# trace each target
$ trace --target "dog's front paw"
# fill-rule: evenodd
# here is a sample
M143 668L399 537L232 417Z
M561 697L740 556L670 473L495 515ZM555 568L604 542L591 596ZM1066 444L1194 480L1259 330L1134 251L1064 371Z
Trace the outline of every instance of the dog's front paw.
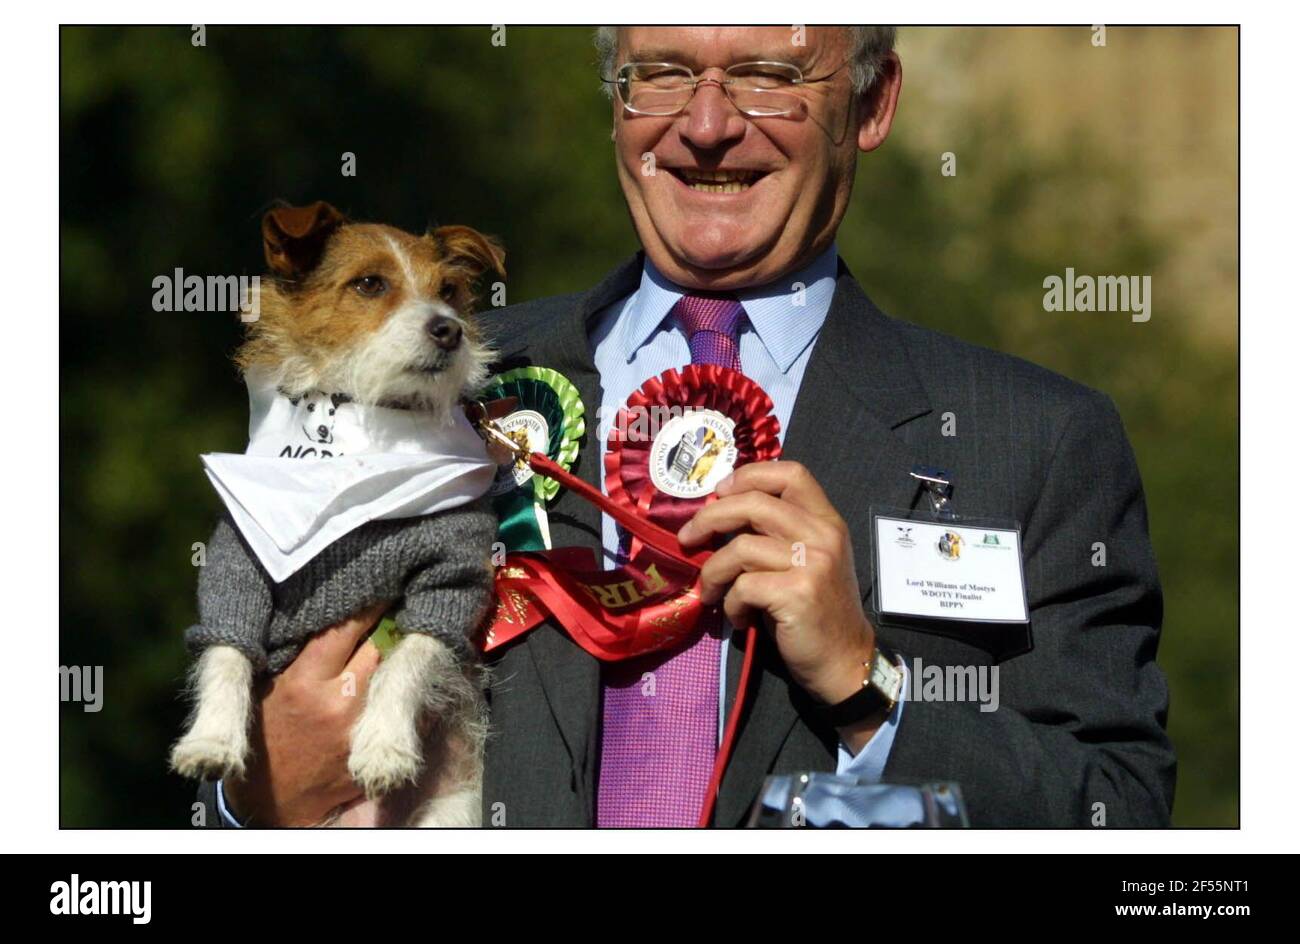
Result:
M173 770L188 778L199 779L241 777L244 773L246 743L192 732L175 744L171 754L170 763Z
M354 729L348 765L352 777L364 790L367 798L373 799L417 780L423 766L422 745L412 724L397 724L369 712L363 712Z

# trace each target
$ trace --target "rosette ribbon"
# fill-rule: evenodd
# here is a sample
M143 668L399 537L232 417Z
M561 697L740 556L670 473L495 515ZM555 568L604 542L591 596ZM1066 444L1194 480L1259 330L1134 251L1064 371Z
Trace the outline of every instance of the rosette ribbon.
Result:
M605 490L613 501L642 514L671 532L679 530L699 509L715 498L711 486L695 496L675 495L658 487L651 466L658 461L661 469L670 443L663 442L671 423L702 415L720 416L729 424L735 456L730 469L752 462L776 459L780 454L779 423L772 413L773 403L762 389L742 373L714 365L691 365L648 380L621 409L609 436L605 458ZM634 535L631 558L639 557Z
M708 444L713 465L724 454L732 469L748 462L779 458L779 427L770 398L742 373L711 365L692 365L646 381L621 410L606 447L606 494L573 475L549 456L535 451L525 458L537 477L556 482L596 505L632 535L630 563L612 570L601 570L593 553L584 547L509 554L496 579L497 606L481 644L485 652L495 649L527 632L549 616L555 618L575 642L599 660L616 661L676 647L687 641L698 625L700 613L699 571L712 551L687 552L675 538L678 528L713 497L713 483L730 469L705 467L698 460L707 450L683 453L673 440L677 428L659 429L665 419L691 429L696 417L707 417L712 434L698 427ZM726 726L699 824L708 825L742 714L757 634L748 630L736 701ZM484 433L508 445L502 432L485 423ZM517 439L511 449L521 452Z
M517 401L514 411L497 422L502 431L524 449L543 453L566 472L576 459L585 427L583 403L574 385L554 370L530 366L507 371L495 377L485 394L486 400L513 399ZM552 547L545 505L559 493L560 483L554 479L535 473L522 453L516 461L500 468L490 492L499 521L498 537L508 551L543 551Z

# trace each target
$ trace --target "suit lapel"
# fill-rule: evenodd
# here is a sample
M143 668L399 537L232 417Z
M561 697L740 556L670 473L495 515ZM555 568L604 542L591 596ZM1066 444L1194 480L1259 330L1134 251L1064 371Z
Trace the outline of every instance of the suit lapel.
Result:
M832 303L803 378L783 447L783 458L802 462L816 478L853 533L855 564L864 603L872 590L870 506L911 508L919 491L908 473L926 458L907 445L897 431L904 424L931 411L924 390L915 375L894 323L875 308L842 263ZM788 680L774 646L762 639L743 726L720 793L717 820L720 825L733 825L742 819L793 728L800 706L810 704L808 697ZM727 711L731 711L740 669L740 645L737 639L729 651ZM815 749L798 753L797 764L815 759Z

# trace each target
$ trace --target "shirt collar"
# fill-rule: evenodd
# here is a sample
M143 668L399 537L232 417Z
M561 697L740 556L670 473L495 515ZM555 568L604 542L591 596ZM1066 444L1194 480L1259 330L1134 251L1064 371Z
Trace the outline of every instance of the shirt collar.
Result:
M736 296L745 308L748 322L774 362L784 374L816 336L826 318L835 287L838 253L833 243L804 268L774 283L737 292ZM664 277L646 256L638 289L628 300L618 331L618 351L630 363L636 353L660 327L672 309L687 291ZM800 284L805 287L800 292L794 289Z

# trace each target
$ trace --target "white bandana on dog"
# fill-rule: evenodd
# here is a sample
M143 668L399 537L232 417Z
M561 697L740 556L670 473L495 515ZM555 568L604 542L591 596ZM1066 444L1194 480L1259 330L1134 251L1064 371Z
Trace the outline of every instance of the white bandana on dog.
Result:
M334 541L368 521L428 515L471 502L486 493L498 469L487 457L483 442L458 408L440 426L424 413L352 403L343 398L316 393L292 401L269 382L248 377L250 405L249 444L245 454L208 454L201 456L205 470L245 539L275 583L282 582Z

